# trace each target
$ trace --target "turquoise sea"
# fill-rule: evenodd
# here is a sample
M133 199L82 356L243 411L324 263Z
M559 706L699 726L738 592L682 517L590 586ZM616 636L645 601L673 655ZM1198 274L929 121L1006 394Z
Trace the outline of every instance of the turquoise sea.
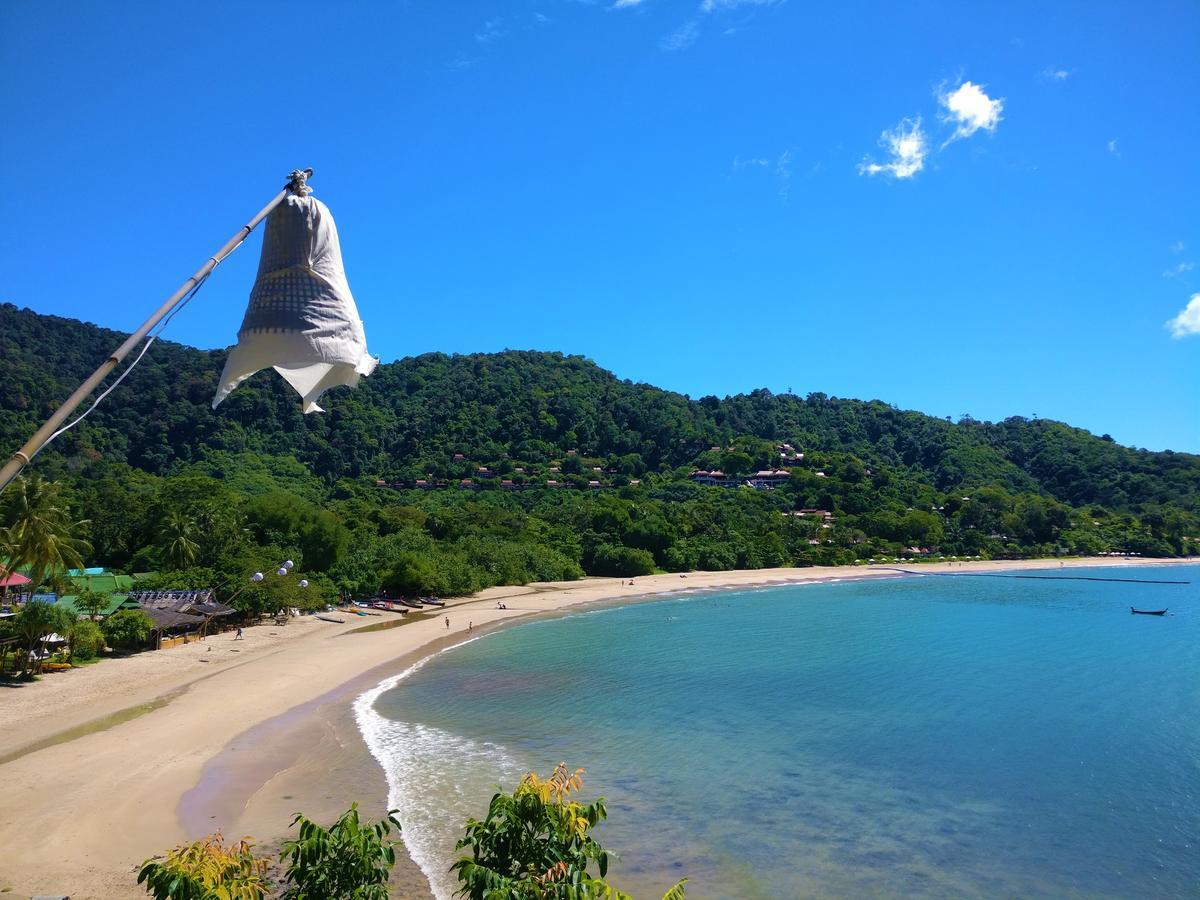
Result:
M585 769L585 795L606 797L610 816L598 836L621 856L611 880L637 897L655 897L685 874L689 897L1200 897L1200 566L1045 571L1050 580L980 577L907 577L680 596L527 623L454 647L360 698L357 716L372 750L385 768L410 850L433 879L439 897L450 897L454 883L444 874L465 817L483 814L497 784L510 791L523 770L547 773L560 760ZM1189 587L1067 580L1077 576L1190 580ZM1163 618L1130 615L1129 606L1171 609Z

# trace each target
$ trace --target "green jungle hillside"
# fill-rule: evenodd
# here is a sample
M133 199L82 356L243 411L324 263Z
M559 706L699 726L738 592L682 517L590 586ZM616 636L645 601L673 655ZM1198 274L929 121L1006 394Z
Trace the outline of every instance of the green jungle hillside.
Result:
M364 596L382 589L462 593L493 584L670 570L751 568L944 555L997 557L1107 553L1182 555L1200 551L1200 455L1132 449L1056 421L1010 418L996 424L965 419L955 423L873 401L755 392L696 399L618 378L583 357L530 351L461 355L427 354L380 366L358 389L327 394L327 413L302 416L297 399L274 373L259 373L213 412L209 406L225 354L161 341L103 405L39 456L32 470L56 481L92 550L88 562L122 571L155 571L162 585L240 582L245 572L295 557L323 598L340 589ZM115 331L0 304L0 451L6 458L124 337ZM12 504L0 496L0 516Z

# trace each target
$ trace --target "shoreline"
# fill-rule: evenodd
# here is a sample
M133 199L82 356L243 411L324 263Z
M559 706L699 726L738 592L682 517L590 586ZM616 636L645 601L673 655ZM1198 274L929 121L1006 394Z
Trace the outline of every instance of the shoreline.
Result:
M1196 563L1192 560L1088 559L906 564L914 575L865 565L656 575L627 580L607 578L495 588L449 602L444 612L410 617L400 627L363 631L356 615L340 625L305 617L284 628L266 625L246 629L247 640L234 647L224 634L201 643L90 667L20 688L0 689L0 824L0 841L23 852L0 863L0 887L17 895L56 892L79 898L145 897L135 883L141 860L219 828L230 838L253 833L262 848L274 848L286 835L291 815L299 809L319 821L330 820L356 799L366 816L382 815L391 788L358 727L353 708L361 696L446 648L514 623L593 607L652 601L671 594L770 587L796 583L910 577L933 573L957 574L1055 568L1132 567ZM424 875L406 852L399 855L393 880L404 896L432 896ZM121 714L141 704L148 709L122 721ZM101 685L90 701L84 686ZM400 621L387 613L379 621Z

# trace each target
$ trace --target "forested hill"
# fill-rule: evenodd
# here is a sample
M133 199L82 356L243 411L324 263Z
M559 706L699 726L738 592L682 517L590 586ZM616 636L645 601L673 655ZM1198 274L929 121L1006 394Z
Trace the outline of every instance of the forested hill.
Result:
M303 417L296 398L272 372L261 373L236 391L215 413L209 407L225 352L200 351L163 340L151 349L139 367L87 420L53 444L37 465L54 470L106 458L158 475L223 452L295 457L328 483L341 478L455 478L472 474L471 465L502 466L507 462L549 463L571 450L633 477L695 464L736 467L737 458L707 453L713 447L729 448L739 436L788 443L806 454L853 454L864 466L904 471L941 490L997 485L1013 492L1033 491L1075 506L1090 504L1136 511L1156 505L1200 511L1200 456L1135 450L1054 421L1011 418L999 423L949 422L875 401L844 400L816 393L804 398L761 391L724 398L686 396L619 379L582 357L526 351L450 356L434 353L382 365L354 391L340 389L328 395L327 413ZM115 331L0 304L0 452L6 457L124 337ZM750 465L770 464L760 448L747 446Z

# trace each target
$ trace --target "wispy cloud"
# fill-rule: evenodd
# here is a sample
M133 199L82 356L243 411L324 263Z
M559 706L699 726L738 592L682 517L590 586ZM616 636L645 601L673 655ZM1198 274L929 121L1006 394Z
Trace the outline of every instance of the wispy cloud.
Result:
M791 173L792 154L790 150L785 150L777 159L775 163L774 172L775 177L779 180L779 193L780 197L786 200L790 194L792 171Z
M700 7L701 11L707 13L725 10L733 10L740 7L781 5L787 0L702 0Z
M672 52L687 49L695 43L699 36L699 27L695 20L690 20L660 40L659 45L662 50Z
M740 155L735 157L732 163L732 170L736 173L744 169L757 168L766 168L770 166L771 162L768 158L756 157L742 158Z
M745 171L757 171L770 174L778 182L779 194L782 198L787 199L791 187L793 155L790 149L782 152L775 158L754 156L750 157L735 156L731 164L731 171L736 174Z
M1004 102L1003 98L992 98L987 95L982 86L966 81L951 92L940 88L937 93L939 103L944 110L940 115L942 121L955 125L955 131L942 147L957 139L970 137L980 130L994 132L1000 120Z
M1184 309L1176 316L1165 323L1166 327L1171 330L1172 337L1177 339L1191 336L1200 335L1200 293L1194 293Z
M1169 278L1178 277L1191 271L1195 268L1195 263L1190 261L1186 261L1180 263L1172 268L1163 272L1163 278Z
M710 15L731 12L744 8L749 11L748 15L743 17L747 22L754 17L753 8L765 8L783 5L788 0L700 0L699 7L700 19L694 18L686 22L659 41L660 48L665 51L676 51L686 49L697 41L701 32L701 21ZM610 10L641 5L645 0L614 0ZM739 25L735 24L723 29L722 34L729 35L736 33Z
M789 180L791 176L791 168L792 154L790 150L785 150L777 159L775 165L775 175Z
M497 18L486 20L481 29L475 33L474 37L477 42L487 44L503 36L503 32L500 28L503 19Z
M1181 253L1185 248L1184 241L1180 240L1170 245L1168 249L1173 253Z
M1070 70L1063 69L1052 66L1048 66L1039 73L1039 79L1051 82L1062 82L1068 79L1072 73Z
M898 179L905 179L913 176L923 168L928 151L928 139L921 127L921 120L919 116L914 120L904 119L894 129L884 130L878 143L888 151L888 162L876 163L868 156L858 167L858 173L871 176L885 174Z
M616 0L609 9L619 9L636 7L642 4L645 0Z
M1110 139L1107 143L1107 148L1109 153L1119 158L1121 154L1119 152L1117 139Z

